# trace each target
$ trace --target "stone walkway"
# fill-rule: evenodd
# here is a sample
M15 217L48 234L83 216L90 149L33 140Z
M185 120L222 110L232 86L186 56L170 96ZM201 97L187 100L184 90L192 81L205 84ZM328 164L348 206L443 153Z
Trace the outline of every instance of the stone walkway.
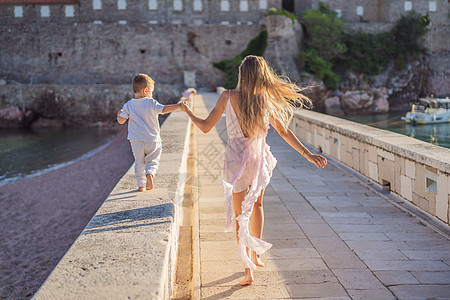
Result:
M223 188L217 184L217 177L221 175L226 138L225 121L223 117L210 133L204 134L196 128L198 166L200 194L198 201L199 211L200 275L201 286L199 293L202 299L296 299L312 298L331 299L450 299L450 241L424 224L421 220L398 208L384 196L338 164L330 162L325 169L319 170L299 155L271 129L267 141L278 163L263 200L265 216L263 239L274 245L263 257L266 266L254 272L255 281L252 286L240 287L238 283L243 277L243 264L238 257L235 233L224 233L225 215ZM206 116L218 98L217 94L205 94L196 97L195 112L201 116Z

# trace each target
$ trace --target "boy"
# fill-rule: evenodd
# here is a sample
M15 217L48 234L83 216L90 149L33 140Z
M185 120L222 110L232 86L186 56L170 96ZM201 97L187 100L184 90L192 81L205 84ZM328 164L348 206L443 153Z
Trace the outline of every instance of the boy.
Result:
M135 161L135 173L139 192L153 189L153 179L157 170L162 150L162 144L160 134L160 128L158 120L158 115L172 112L180 108L182 104L163 105L152 99L152 95L154 88L154 82L147 74L137 74L132 81L132 87L135 94L135 97L127 102L117 114L117 120L119 124L124 124L129 118L128 129L128 139L130 142Z

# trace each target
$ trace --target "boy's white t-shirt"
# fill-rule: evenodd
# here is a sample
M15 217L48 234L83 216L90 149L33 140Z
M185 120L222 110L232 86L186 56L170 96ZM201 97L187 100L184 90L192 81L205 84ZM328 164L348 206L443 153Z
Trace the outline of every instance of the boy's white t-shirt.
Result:
M123 105L123 110L119 116L128 119L128 139L130 139L150 142L157 141L161 142L160 133L160 128L158 120L158 115L162 113L164 106L155 100L154 99L145 97L146 98L132 99Z

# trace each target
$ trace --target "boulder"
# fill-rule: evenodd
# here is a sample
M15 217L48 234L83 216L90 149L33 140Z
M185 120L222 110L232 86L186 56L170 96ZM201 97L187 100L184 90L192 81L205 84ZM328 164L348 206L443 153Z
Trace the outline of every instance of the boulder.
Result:
M421 55L419 60L415 60L408 63L404 69L400 71L394 68L391 68L387 81L385 85L388 90L392 91L388 99L390 106L399 109L409 109L409 103L418 99L422 95L427 93L427 83L429 75L429 60L426 55Z
M331 115L340 116L344 115L344 112L341 107L340 99L338 96L334 96L325 100L324 103L325 113Z
M329 98L329 90L325 86L322 81L319 81L315 79L311 78L302 77L301 81L300 86L305 88L304 92L303 92L306 96L310 98L313 103L313 110L321 112L325 112L325 106L324 104L325 100Z
M388 113L389 111L388 92L386 88L384 87L380 87L382 88L372 90L374 91L374 101L373 112L376 113Z
M341 102L342 108L346 114L365 113L369 113L372 106L374 102L373 92L369 90L358 90L354 91L347 91L341 95Z
M23 127L24 115L23 113L18 107L14 106L8 106L8 107L1 109L0 110L0 128L14 128Z

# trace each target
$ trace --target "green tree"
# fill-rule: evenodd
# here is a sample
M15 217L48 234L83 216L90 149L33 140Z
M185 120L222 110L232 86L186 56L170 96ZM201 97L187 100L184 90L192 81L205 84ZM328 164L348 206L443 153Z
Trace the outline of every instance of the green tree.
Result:
M414 11L401 17L389 32L384 32L374 35L363 33L351 33L345 34L344 41L348 49L341 58L336 59L335 63L342 65L345 71L349 69L370 75L375 75L383 72L393 60L398 68L402 69L406 64L407 59L412 55L417 55L425 50L422 39L425 34L428 30L429 21L428 16L422 16Z
M331 10L328 5L320 2L319 10L310 9L305 11L301 20L305 30L305 50L299 54L300 65L305 71L310 72L317 78L323 80L325 85L331 89L336 89L339 78L332 70L334 60L340 57L345 53L347 49L343 40L344 24L342 20L337 17L337 13Z
M306 35L305 40L305 45L306 49L315 50L321 58L327 61L331 61L336 58L341 56L347 49L343 40L344 28L344 24L342 20L337 17L337 13L331 10L327 4L321 3L320 4L319 10L310 9L305 11L301 20L304 26Z

